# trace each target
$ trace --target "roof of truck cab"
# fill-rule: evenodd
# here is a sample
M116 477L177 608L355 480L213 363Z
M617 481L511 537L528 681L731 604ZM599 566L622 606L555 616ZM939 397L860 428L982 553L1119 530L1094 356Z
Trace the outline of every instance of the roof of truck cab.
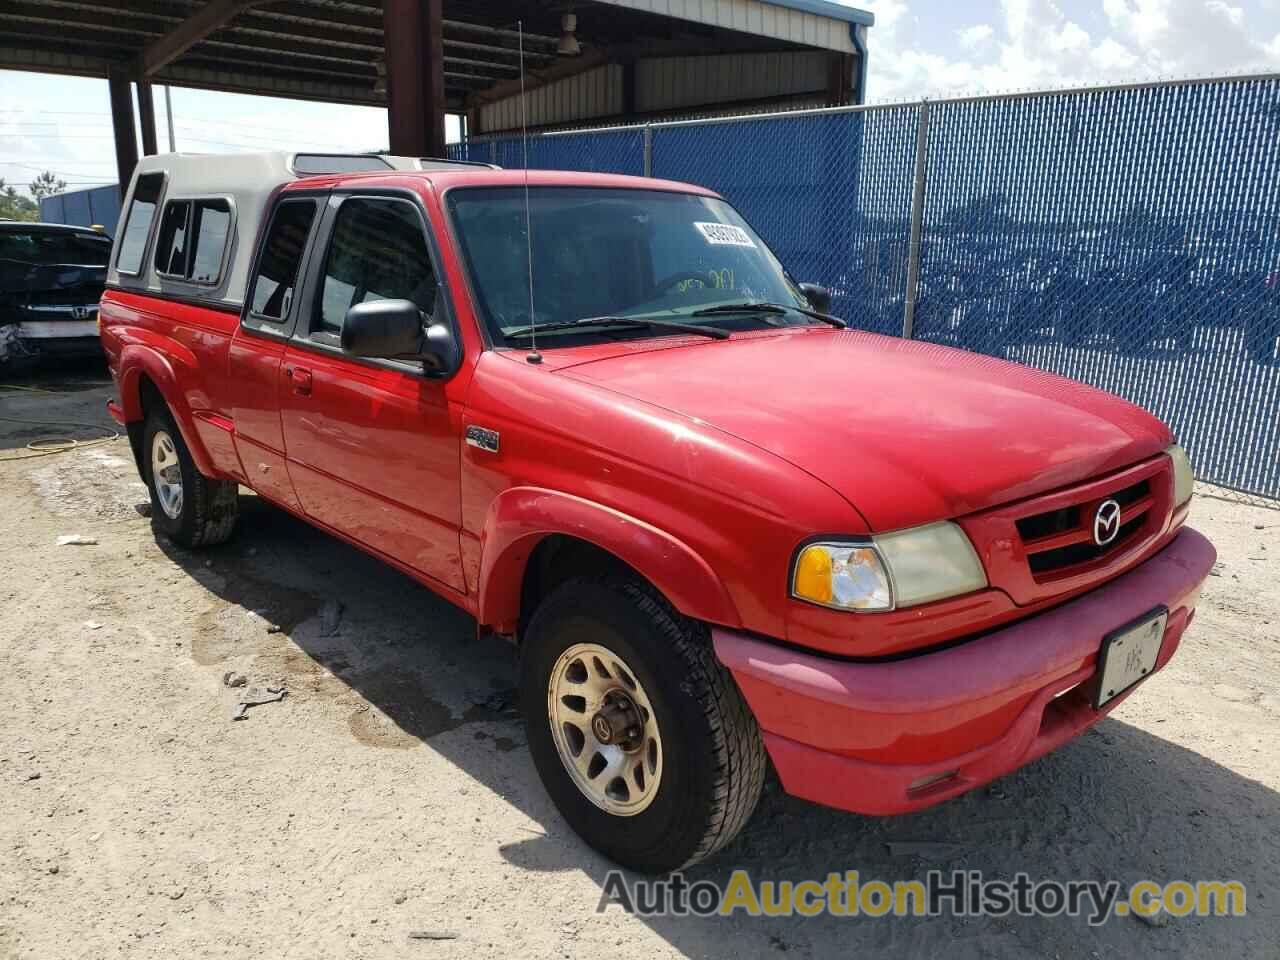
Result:
M531 187L550 186L656 190L719 197L714 191L697 185L682 182L617 174L556 170L534 170L526 171L484 168L378 172L316 176L293 181L284 189L297 190L397 183L402 184L407 180L426 180L436 190L441 192L456 187L521 187L527 182Z

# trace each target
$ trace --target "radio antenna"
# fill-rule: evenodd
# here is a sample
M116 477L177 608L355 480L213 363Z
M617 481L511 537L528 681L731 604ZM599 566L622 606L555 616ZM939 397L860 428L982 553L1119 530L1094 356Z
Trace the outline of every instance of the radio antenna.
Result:
M517 21L517 27L519 46L519 68L521 99L521 130L522 136L524 196L529 297L531 348L525 359L531 364L540 364L543 358L537 350L532 248L532 231L529 193L527 115L527 100L525 90L525 75L522 21Z

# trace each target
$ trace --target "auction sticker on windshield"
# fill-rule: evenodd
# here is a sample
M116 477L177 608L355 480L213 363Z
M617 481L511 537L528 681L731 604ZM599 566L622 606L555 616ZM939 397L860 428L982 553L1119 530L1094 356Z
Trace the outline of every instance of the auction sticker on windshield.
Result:
M727 245L749 247L755 248L754 240L742 229L734 225L715 222L695 222L694 225L704 237L708 243L715 245Z

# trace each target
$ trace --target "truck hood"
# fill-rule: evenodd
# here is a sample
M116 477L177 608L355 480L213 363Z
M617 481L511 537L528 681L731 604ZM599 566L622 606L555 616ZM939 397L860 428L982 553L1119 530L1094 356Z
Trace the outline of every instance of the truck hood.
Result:
M784 459L829 485L853 504L873 531L886 531L971 513L1098 476L1158 454L1173 441L1167 428L1144 410L1111 394L1032 368L946 347L853 331L806 329L642 351L630 350L561 366L558 372L710 425Z

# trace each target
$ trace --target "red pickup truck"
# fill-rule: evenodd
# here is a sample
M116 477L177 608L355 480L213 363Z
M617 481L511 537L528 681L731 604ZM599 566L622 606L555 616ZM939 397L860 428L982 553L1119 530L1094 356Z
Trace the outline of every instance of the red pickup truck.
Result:
M147 157L134 176L101 307L101 337L119 393L112 405L152 494L155 531L191 548L226 540L236 522L238 485L388 562L519 646L522 707L536 769L564 817L593 847L630 868L664 872L721 850L751 816L770 761L788 793L850 811L892 815L952 798L1043 755L1098 721L1176 652L1216 553L1204 537L1184 525L1192 493L1191 465L1163 423L1122 399L1046 373L958 350L846 329L821 288L793 282L759 236L723 198L691 184L566 172L520 172L389 159L335 162L332 175L278 156L210 158Z

